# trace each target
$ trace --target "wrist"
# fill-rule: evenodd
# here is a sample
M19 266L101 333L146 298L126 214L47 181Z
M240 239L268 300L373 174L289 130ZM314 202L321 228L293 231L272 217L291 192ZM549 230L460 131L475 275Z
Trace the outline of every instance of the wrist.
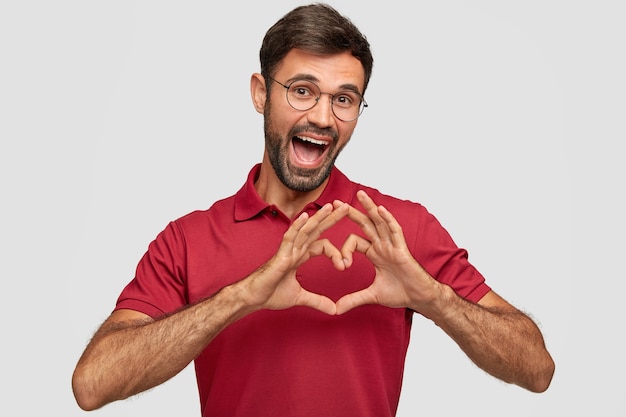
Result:
M240 318L245 316L253 312L261 309L261 306L254 302L254 298L251 293L249 286L245 280L241 280L228 286L223 289L227 298L230 302L236 315Z
M450 287L437 281L432 277L427 291L422 291L419 299L416 303L413 309L432 321L438 325L445 320L448 315L452 314L456 297L454 290Z

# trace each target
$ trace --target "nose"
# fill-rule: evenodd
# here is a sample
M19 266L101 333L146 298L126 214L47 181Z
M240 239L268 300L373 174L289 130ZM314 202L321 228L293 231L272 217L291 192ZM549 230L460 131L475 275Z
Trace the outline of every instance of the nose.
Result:
M316 105L308 111L307 117L310 122L321 128L329 127L335 123L335 117L332 108L332 95L328 93L321 93ZM326 99L325 94L327 97Z

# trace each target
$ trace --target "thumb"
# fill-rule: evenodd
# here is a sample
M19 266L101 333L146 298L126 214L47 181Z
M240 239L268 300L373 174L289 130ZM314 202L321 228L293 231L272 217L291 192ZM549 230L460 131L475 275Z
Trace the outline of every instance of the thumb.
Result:
M363 305L372 304L376 304L376 299L370 286L368 288L352 293L345 295L338 300L336 304L336 314L339 315L349 311L359 306Z
M337 314L337 306L332 300L327 297L314 293L308 291L303 289L298 298L295 305L309 307L317 310L329 315L333 315Z

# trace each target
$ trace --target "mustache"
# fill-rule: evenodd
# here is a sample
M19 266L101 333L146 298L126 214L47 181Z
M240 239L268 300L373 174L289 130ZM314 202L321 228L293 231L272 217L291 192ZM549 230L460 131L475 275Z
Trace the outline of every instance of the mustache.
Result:
M297 126L290 130L289 137L296 136L303 133L310 133L321 136L326 136L331 137L334 141L338 141L338 132L331 128L320 128L310 124L305 125Z

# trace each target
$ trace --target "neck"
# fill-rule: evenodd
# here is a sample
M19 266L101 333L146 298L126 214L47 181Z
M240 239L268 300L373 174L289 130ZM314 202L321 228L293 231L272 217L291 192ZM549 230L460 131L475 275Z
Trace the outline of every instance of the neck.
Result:
M292 219L297 215L310 203L314 201L320 196L328 181L328 179L319 187L311 191L305 192L296 191L289 188L284 185L277 176L267 157L264 157L257 180L255 183L255 188L260 197L267 203L275 206L285 214L288 218Z

